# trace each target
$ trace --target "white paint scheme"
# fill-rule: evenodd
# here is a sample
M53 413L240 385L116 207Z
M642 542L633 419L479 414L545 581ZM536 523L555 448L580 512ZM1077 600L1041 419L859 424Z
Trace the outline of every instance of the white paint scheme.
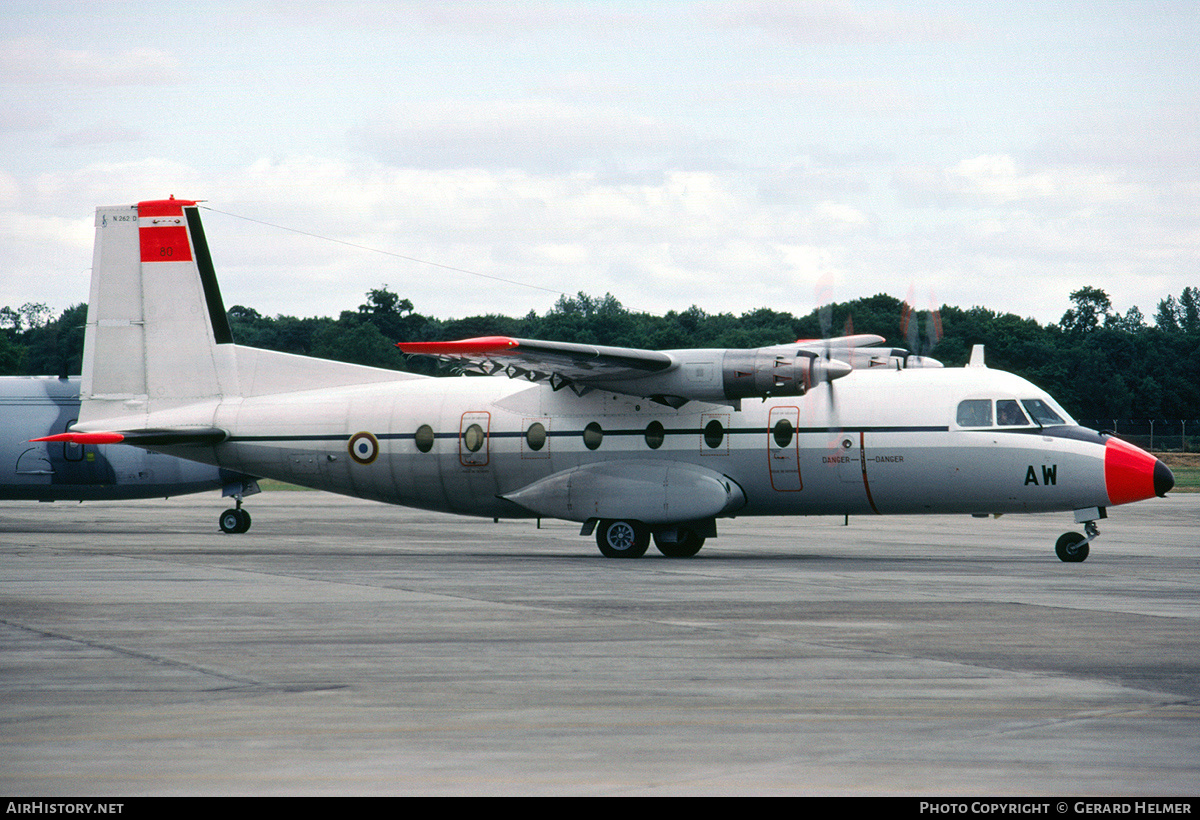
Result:
M716 404L693 400L674 410L639 395L597 389L583 394L505 376L438 379L263 351L219 341L224 314L214 285L205 293L203 260L158 261L139 248L139 231L155 230L135 206L97 210L96 252L86 342L81 431L222 430L229 437L218 445L160 445L153 449L240 471L389 503L478 516L632 520L672 540L684 525L698 533L715 535L714 518L742 515L992 513L1097 510L1113 505L1105 471L1110 448L1100 435L1079 429L1048 395L1018 376L985 368L973 354L971 367L855 370L836 381L820 381L804 395ZM960 429L955 408L968 398L1040 400L1057 409L1071 435L1054 434L1030 424L1017 428ZM179 211L193 221L189 241L204 244L193 204L179 203ZM425 424L436 434L430 452L420 452L415 433ZM524 433L536 422L548 432L542 448L534 449ZM650 448L645 431L655 421L666 430L662 446ZM598 448L586 447L584 429L594 422L604 431ZM784 418L797 432L781 444L771 431ZM723 433L706 442L705 427L716 422ZM476 452L466 446L479 431L484 434ZM172 210L173 203L149 203L149 210ZM347 443L360 431L359 451L352 453Z

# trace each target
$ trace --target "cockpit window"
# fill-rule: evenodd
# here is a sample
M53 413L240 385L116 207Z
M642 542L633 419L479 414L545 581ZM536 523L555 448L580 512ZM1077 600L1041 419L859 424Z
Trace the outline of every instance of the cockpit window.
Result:
M1065 420L1053 409L1045 402L1039 399L1026 399L1021 401L1026 410L1035 423L1043 426L1050 425L1059 425L1066 424Z
M957 411L957 424L961 427L992 427L992 414L991 401L987 399L968 399L959 403Z
M996 407L997 423L1001 426L1027 426L1029 422L1020 407L1017 401L1009 399L1010 400L997 400Z

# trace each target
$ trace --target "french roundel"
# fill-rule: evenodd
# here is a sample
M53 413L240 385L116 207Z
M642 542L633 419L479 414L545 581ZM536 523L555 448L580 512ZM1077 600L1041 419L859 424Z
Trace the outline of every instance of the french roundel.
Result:
M359 464L368 465L375 461L379 453L379 443L375 436L369 432L363 432L355 433L350 439L348 445L348 451L351 458Z

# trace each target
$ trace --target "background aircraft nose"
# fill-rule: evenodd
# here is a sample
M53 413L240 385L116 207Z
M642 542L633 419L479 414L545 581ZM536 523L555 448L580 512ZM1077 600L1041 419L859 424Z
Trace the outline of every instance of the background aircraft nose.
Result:
M1157 496L1162 496L1174 486L1174 476L1166 464L1149 453L1120 439L1108 438L1106 442L1105 461L1105 474L1106 490L1112 505L1128 503Z

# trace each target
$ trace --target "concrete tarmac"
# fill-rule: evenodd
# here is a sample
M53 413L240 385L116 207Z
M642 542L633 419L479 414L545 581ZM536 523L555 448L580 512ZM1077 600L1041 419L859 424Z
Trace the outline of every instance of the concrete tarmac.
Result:
M41 796L343 794L645 795L804 794L1195 796L1200 789L1200 496L1179 495L1112 510L1086 563L1061 564L1052 550L1058 534L1076 528L1069 513L981 520L964 517L738 519L719 523L721 534L692 559L605 560L574 523L478 520L418 512L314 492L274 491L247 500L255 522L245 535L222 535L215 524L224 503L213 496L115 503L0 503L0 792Z

